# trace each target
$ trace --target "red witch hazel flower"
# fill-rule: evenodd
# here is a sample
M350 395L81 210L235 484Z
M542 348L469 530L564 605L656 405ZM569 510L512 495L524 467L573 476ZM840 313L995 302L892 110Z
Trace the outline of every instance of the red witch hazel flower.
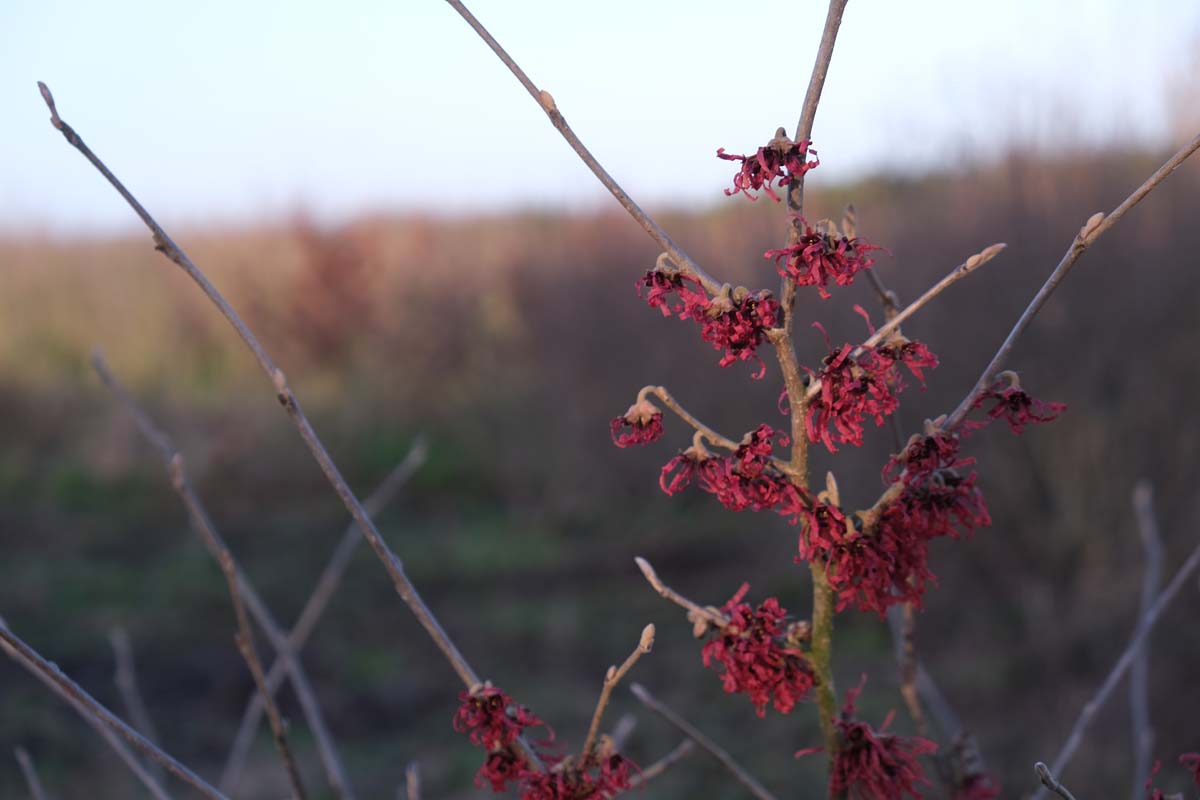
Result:
M912 437L902 453L890 460L883 473L888 482L902 466L900 493L881 507L862 515L861 524L848 525L840 509L819 503L806 512L806 528L801 540L800 558L825 562L830 585L837 597L838 612L853 604L859 611L874 611L883 616L889 606L905 601L919 606L927 585L936 583L936 577L927 567L928 542L941 536L959 537L991 522L973 471L965 476L959 470L974 463L974 459L958 457L959 438L938 431Z
M817 286L821 299L832 297L825 287L832 281L839 286L851 285L857 273L872 266L874 262L869 254L883 248L869 243L860 237L843 235L832 221L822 220L814 229L801 217L796 217L806 230L796 243L784 248L765 251L764 257L774 260L780 276L792 279L799 286Z
M765 375L765 366L755 353L757 347L764 341L767 331L777 326L779 318L779 305L769 291L762 290L752 293L744 287L724 288L720 294L710 298L696 278L679 272L670 272L657 268L647 273L637 284L639 295L644 287L648 304L661 310L664 316L676 315L680 319L693 319L700 325L702 338L718 350L725 351L718 364L724 368L738 361L757 360L761 368L752 377L759 379Z
M1045 402L1032 397L1021 389L1019 378L1015 372L1006 371L999 374L997 382L981 394L971 406L975 409L982 409L987 402L994 403L987 411L989 421L1004 418L1014 433L1020 436L1026 424L1054 421L1067 408L1066 404L1055 402ZM967 424L968 429L975 429L986 426L987 422L972 422ZM1009 386L1001 386L1006 378Z
M1184 753L1179 758L1179 763L1191 772L1193 780L1197 787L1200 788L1200 753Z
M821 369L815 373L809 370L810 375L821 383L820 389L809 404L806 419L806 430L810 441L823 443L831 453L838 452L834 442L862 446L865 419L872 418L878 427L899 405L896 395L905 387L898 366L903 363L923 385L923 369L937 366L937 358L926 346L897 334L877 346L853 346L847 343L837 350L832 350L823 360ZM866 312L858 305L854 309L864 317L873 336L874 329ZM814 326L823 332L829 347L829 338L823 326L814 322Z
M520 800L609 800L631 788L631 762L618 754L601 756L596 774L588 770L581 770L569 764L555 765L547 771L528 774L521 788Z
M609 425L613 441L617 447L623 448L633 445L647 444L658 439L663 435L662 411L640 394L637 400L624 415L613 419Z
M453 726L456 731L467 734L470 741L488 751L487 758L476 774L475 783L479 786L490 785L493 791L504 792L510 783L520 783L531 773L523 756L516 751L513 744L526 728L544 725L542 721L526 708L516 703L502 690L486 684L473 692L465 692L460 695L460 705L453 719Z
M526 708L517 704L503 691L489 685L485 685L474 693L464 692L460 695L460 706L453 720L453 726L456 731L467 734L472 743L490 750L495 750L510 744L518 738L526 728L544 725L542 721Z
M917 759L922 755L933 753L938 749L934 742L918 737L900 737L885 732L895 713L890 713L878 730L855 718L855 702L865 683L865 676L862 684L848 692L841 717L835 721L840 741L830 778L829 793L831 797L844 795L854 800L900 800L905 796L921 798L916 784L929 784ZM797 757L818 752L818 748L799 751Z
M780 606L776 598L767 598L756 610L742 601L750 586L744 583L739 590L721 609L730 620L702 649L702 659L706 667L719 663L722 667L721 680L726 693L742 693L749 696L759 717L764 717L767 704L771 702L780 713L787 714L809 693L816 680L806 655L799 647L809 637L809 625L803 622L786 624L786 610Z
M723 148L718 149L717 155L720 159L743 162L741 168L733 180L733 188L724 190L728 197L740 192L754 202L758 199L751 191L764 190L772 200L779 202L780 198L772 189L771 182L776 181L778 186L783 187L819 165L815 150L810 149L811 142L805 140L794 142L788 138L784 129L779 127L774 138L752 156L727 154ZM811 161L806 160L809 153L814 157Z

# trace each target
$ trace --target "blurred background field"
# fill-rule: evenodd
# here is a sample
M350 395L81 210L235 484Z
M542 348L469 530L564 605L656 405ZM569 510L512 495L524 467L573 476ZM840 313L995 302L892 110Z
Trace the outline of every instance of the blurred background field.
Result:
M745 699L724 696L681 613L648 590L632 560L646 555L666 581L694 599L719 605L749 579L753 598L774 592L794 614L809 614L808 571L792 564L796 532L773 515L731 514L700 493L668 498L657 489L658 468L691 438L673 419L663 440L639 451L613 448L606 426L647 382L666 384L689 409L734 438L763 421L779 425L777 373L755 383L746 364L723 370L690 325L662 319L633 290L658 251L618 209L574 214L519 212L452 218L377 215L331 226L298 214L283 223L177 231L176 237L253 326L284 369L351 484L365 494L427 433L431 458L378 522L425 596L478 670L543 715L572 746L579 746L606 666L625 657L647 621L658 625L658 645L632 676L696 721L780 794L818 795L817 764L791 758L818 739L812 714L756 718ZM147 702L167 749L208 776L218 771L251 682L231 642L233 620L219 573L191 534L159 461L87 365L94 346L175 439L212 517L281 621L294 620L347 520L241 344L183 274L154 252L147 237L9 235L0 244L0 612L14 629L106 703L118 706L108 634L115 625L129 629ZM1128 498L1139 477L1153 481L1170 574L1200 536L1198 473L1200 165L1188 164L1089 252L1019 345L1012 363L1033 395L1070 404L1061 420L1014 437L997 427L969 439L995 523L969 541L937 543L932 556L939 580L918 619L918 651L1012 796L1030 787L1032 762L1052 758L1084 703L1127 643L1138 603L1143 559ZM1116 206L1162 159L1163 153L1100 149L1046 157L1015 150L982 165L916 177L876 177L810 192L809 215L838 217L847 200L858 205L861 233L890 249L875 268L906 301L982 246L1004 240L1009 248L977 275L950 290L904 328L942 358L925 391L909 388L900 413L905 433L954 406L1089 214ZM391 796L408 760L421 762L428 798L484 796L470 785L479 754L449 727L460 687L364 547L303 657L363 797ZM11 748L27 746L57 797L127 797L140 791L92 731L7 659L0 667L0 797L23 796ZM1200 748L1200 599L1193 581L1151 637L1151 708L1159 758ZM662 215L664 227L712 273L755 288L778 283L761 253L783 237L782 210L765 200ZM892 707L907 731L886 624L850 610L838 617L837 677L843 689L870 675L862 705L876 722ZM1128 702L1120 691L1098 718L1065 779L1079 797L1111 796L1132 785ZM854 302L880 314L865 280L824 302L803 293L796 336L802 362L824 354L816 319L839 341L863 337ZM850 505L871 503L892 441L882 428L860 449L816 457L815 475L833 466ZM709 759L697 754L646 790L647 796L733 798L742 793ZM646 764L675 745L676 735L619 689L610 715L638 714L630 755ZM243 785L245 797L279 795L283 778L264 728ZM323 785L302 718L288 689L282 698L312 789Z

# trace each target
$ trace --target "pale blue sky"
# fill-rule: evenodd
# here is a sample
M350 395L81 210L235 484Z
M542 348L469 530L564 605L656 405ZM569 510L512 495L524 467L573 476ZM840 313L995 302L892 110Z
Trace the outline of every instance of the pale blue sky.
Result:
M373 210L473 211L517 206L578 209L609 201L500 62L443 0L243 1L0 0L0 229L66 232L122 229L134 223L117 197L49 125L34 82L43 79L54 90L62 115L165 223L194 225L283 216L301 207L333 220ZM1177 108L1200 105L1200 2L1193 0L1006 0L850 0L814 135L823 163L813 179L838 180L868 171L958 163L969 154L995 152L1007 142L1139 142L1163 145L1182 139ZM706 0L477 0L470 6L540 86L551 91L572 126L637 200L652 206L718 202L731 171L713 152L754 150L781 125L793 130L825 14L821 0L710 2Z

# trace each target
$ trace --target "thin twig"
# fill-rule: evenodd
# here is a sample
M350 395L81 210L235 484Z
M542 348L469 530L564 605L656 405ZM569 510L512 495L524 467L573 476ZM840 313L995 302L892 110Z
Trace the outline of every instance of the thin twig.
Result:
M122 699L126 711L135 728L153 742L161 741L146 707L138 684L131 642L127 631L121 626L110 631L109 638L114 654L115 666L114 682ZM150 763L148 767L155 777L161 780L161 772L156 764Z
M405 792L406 800L421 800L421 785L419 767L418 763L414 761L408 764L405 771Z
M283 634L280 627L243 572L235 563L240 595L286 666L302 710L309 725L331 787L338 797L353 800L354 795L333 738L326 725L315 694L299 661ZM172 486L185 506L192 528L210 554L221 564L222 554L229 550L188 479L182 455L167 435L154 421L136 399L120 384L107 365L98 349L92 356L92 365L102 383L129 412L141 434L155 446L163 460ZM222 780L220 785L224 791L232 791L232 784Z
M854 357L884 341L916 312L947 288L973 272L996 257L1007 245L1003 243L996 243L973 255L956 267L919 297L903 309L893 315L866 340L852 351L851 356ZM810 399L820 392L821 380L814 380L806 390L806 395ZM868 270L868 274L873 274L873 270Z
M643 399L647 393L653 394L657 397L673 412L690 426L700 433L712 444L731 451L737 451L739 443L722 435L706 425L680 405L670 392L663 386L649 385L642 388L638 394L638 400Z
M1065 800L1075 800L1071 792L1054 777L1044 763L1038 761L1035 765L1035 772L1041 783L1044 787L1049 789L1057 794Z
M704 620L722 630L730 621L718 610L711 607L703 607L680 594L663 583L652 566L645 558L635 556L635 562L651 586L663 597L689 611L689 619L695 618Z
M47 800L47 796L44 791L41 782L29 753L22 747L16 747L14 753L33 800Z
M1087 248L1116 223L1200 147L1200 134L1197 135L1168 160L1114 210L1106 215L1100 212L1092 216L1081 229L1060 261L1027 307L971 390L943 425L944 430L953 429L966 417L976 399L989 387L1009 356L1016 342L1072 267Z
M1146 642L1137 649L1130 671L1130 689L1133 759L1134 766L1131 799L1138 800L1144 796L1144 780L1151 770L1155 734L1150 720L1148 678L1149 674L1149 648ZM1145 564L1138 619L1144 620L1159 590L1162 572L1163 550L1153 503L1153 486L1143 479L1135 487L1132 500L1139 535L1145 556Z
M723 749L668 707L654 697L649 691L639 684L635 683L629 688L645 706L661 716L677 728L686 736L721 762L753 795L761 800L775 800L774 796L767 790Z
M899 663L899 670L901 679L900 691L916 728L917 735L927 738L928 726L921 705L916 685L917 669L917 659L915 641L915 616L914 605L910 602L903 603L902 616L901 655Z
M287 635L287 645L295 655L300 653L335 593L359 545L363 540L355 523L351 521L343 532L342 537L292 629ZM264 710L263 699L255 690L249 696L219 783L223 787L232 787L243 770ZM384 479L364 502L364 507L373 517L389 504L398 492L425 461L428 451L427 439L422 434L416 440L405 457ZM277 692L287 672L288 663L278 656L267 673L267 685L272 693Z
M287 739L286 727L275 701L266 684L262 666L257 654L253 635L242 596L238 570L228 548L221 548L218 558L234 608L237 624L236 643L264 700L275 743L286 770L295 800L305 800L306 793Z
M609 735L613 748L617 752L623 752L626 748L626 744L634 732L637 726L637 717L629 712L621 716Z
M817 110L830 64L837 35L847 0L830 0L821 39L803 103L794 138L797 143L810 140ZM804 232L800 219L803 213L804 185L804 173L789 182L787 195L788 227L787 243L789 247L796 244ZM780 295L784 318L785 338L790 341L793 327L793 310L796 294L796 283L790 276L785 274L781 279Z
M1082 741L1085 731L1096 714L1101 709L1120 680L1133 662L1143 643L1164 610L1172 601L1200 564L1200 546L1197 546L1153 604L1142 617L1136 627L1131 640L1093 697L1083 707L1066 741L1053 762L1053 773L1061 775ZM1034 796L1034 800L1044 797L1044 791L1040 790Z
M679 761L693 752L695 748L695 742L689 738L682 741L670 752L643 769L630 779L630 789L636 788L661 775Z
M324 474L353 518L392 580L394 588L443 654L461 681L469 688L482 682L429 609L404 571L401 560L390 549L359 500L345 480L307 418L283 371L274 363L251 330L205 275L64 120L59 117L50 90L39 81L39 89L51 112L51 123L110 183L126 201L151 232L157 249L178 266L195 282L236 331L274 387L277 399L290 418ZM519 739L522 750L534 768L541 769L541 761L535 750L523 739Z
M709 275L688 255L669 236L620 186L600 164L568 125L549 92L538 88L528 76L471 12L458 0L446 0L476 32L510 70L521 84L547 115L550 121L586 165L620 204L660 246L683 271L699 280L710 294L718 294L722 288L722 283Z
M156 746L97 701L81 687L62 672L58 666L43 657L0 622L0 647L15 661L40 680L67 702L92 726L108 734L105 738L153 795L160 800L170 800L169 796L146 771L139 759L130 752L126 743L160 765L169 773L196 789L201 795L210 800L229 800L223 793L211 786L191 770Z
M643 655L649 653L653 646L655 635L655 625L649 624L644 628L638 645L620 667L610 666L606 674L601 691L581 753L582 768L586 769L590 763L595 750L596 738L602 718L608 704L612 690L639 659Z

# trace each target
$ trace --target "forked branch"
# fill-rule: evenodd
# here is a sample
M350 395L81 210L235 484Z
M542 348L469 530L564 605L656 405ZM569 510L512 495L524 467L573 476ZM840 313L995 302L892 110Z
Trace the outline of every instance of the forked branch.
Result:
M1200 133L1171 157L1115 209L1109 213L1098 212L1087 220L1058 264L1024 311L974 386L946 421L943 428L949 430L955 428L968 414L974 403L993 382L1004 365L1017 341L1073 266L1090 246L1163 181L1189 157L1200 148Z
M97 701L85 690L63 673L56 664L47 660L12 632L4 623L0 620L0 647L15 661L45 684L75 709L90 725L109 734L106 738L130 768L158 800L170 800L168 795L147 772L137 757L128 751L127 744L163 767L167 772L191 786L202 796L211 800L230 800L224 794L204 781L201 777L152 743Z
M1171 581L1159 595L1136 626L1132 638L1095 694L1083 707L1066 741L1057 755L1052 766L1053 774L1061 775L1081 743L1088 725L1107 701L1116 686L1134 661L1146 638L1161 615L1200 565L1200 545L1198 545L1179 569ZM1034 800L1040 800L1046 795L1043 789L1034 794Z
M367 512L345 480L306 416L284 373L271 359L257 338L233 308L189 257L59 115L49 89L39 81L39 88L51 112L51 123L110 183L127 202L151 232L157 249L178 266L196 283L236 331L274 387L277 399L290 418L324 474L348 510L392 580L394 588L427 632L467 689L482 682L434 616L405 573L400 559L390 549ZM541 762L536 752L523 740L519 740L523 752L534 766L540 768Z
M547 115L551 122L581 159L606 188L649 235L665 250L680 269L699 280L708 292L715 295L720 292L723 284L709 275L685 252L677 245L659 224L655 221L630 197L600 164L569 126L549 92L538 88L523 70L460 0L446 0L495 53Z
M609 701L613 689L638 660L643 655L649 653L653 646L655 635L655 625L649 624L644 628L638 645L620 667L611 666L606 674L602 688L581 753L581 765L586 769L590 762L594 753L599 726Z
M721 763L759 800L775 800L774 796L740 765L731 755L671 709L656 698L640 684L634 683L630 688L641 703L665 719Z
M318 702L305 673L278 624L244 573L234 562L239 595L276 650L288 673L305 717L310 727L331 787L337 797L353 800L354 795L333 738L329 732ZM158 427L138 401L122 386L109 369L99 350L93 353L92 364L102 383L129 412L142 435L159 451L173 488L183 503L193 530L222 569L224 556L232 557L230 551L188 479L183 457L166 433ZM222 788L231 792L231 786L222 780Z
M298 657L339 586L343 576L363 539L352 520L343 532L342 537L322 572L314 589L286 640L289 651ZM243 770L265 707L261 695L254 690L248 698L239 727L218 784L229 791ZM419 436L405 457L366 499L364 506L372 516L378 514L393 498L425 461L429 449L424 436ZM266 675L267 686L272 693L277 692L289 670L289 660L278 656ZM318 734L317 740L320 747L322 739ZM346 792L347 800L353 796Z

